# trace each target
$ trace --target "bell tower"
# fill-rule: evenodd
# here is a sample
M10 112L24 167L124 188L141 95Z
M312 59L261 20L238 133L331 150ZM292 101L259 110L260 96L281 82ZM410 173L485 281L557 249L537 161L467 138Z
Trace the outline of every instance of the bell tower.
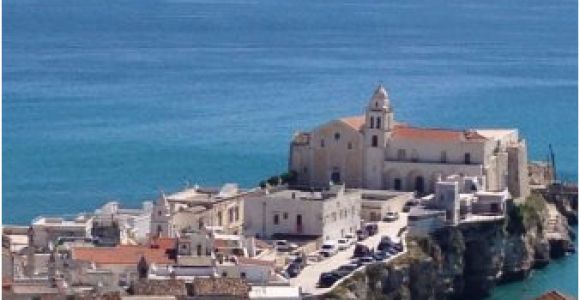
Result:
M365 117L364 138L365 142L364 146L365 152L364 161L364 184L366 188L375 189L383 189L382 178L384 164L385 148L394 125L393 111L390 102L388 94L383 86L379 85L374 92L366 108Z

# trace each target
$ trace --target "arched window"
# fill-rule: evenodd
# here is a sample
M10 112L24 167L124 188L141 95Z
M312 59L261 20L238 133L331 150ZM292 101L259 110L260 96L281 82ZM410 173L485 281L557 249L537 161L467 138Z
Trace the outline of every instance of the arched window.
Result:
M378 147L378 137L377 135L373 135L372 138L372 147Z
M336 134L335 132L334 139L338 141L340 138L340 133L337 132Z
M381 129L381 118L379 117L377 117L376 128Z
M374 128L374 117L371 116L370 119L370 128Z

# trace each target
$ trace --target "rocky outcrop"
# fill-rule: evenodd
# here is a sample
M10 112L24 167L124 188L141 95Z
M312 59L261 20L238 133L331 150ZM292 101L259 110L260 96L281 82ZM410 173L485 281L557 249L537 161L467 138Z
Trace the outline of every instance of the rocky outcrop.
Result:
M378 264L367 267L365 271L346 280L323 298L344 299L435 299L482 298L488 295L496 284L507 281L521 280L527 277L532 269L546 265L550 261L551 244L545 233L546 229L545 223L547 216L545 201L535 194L522 205L508 205L508 212L504 220L493 220L485 222L463 223L458 226L445 227L428 237L407 239L407 253L386 264ZM562 236L568 236L566 231Z

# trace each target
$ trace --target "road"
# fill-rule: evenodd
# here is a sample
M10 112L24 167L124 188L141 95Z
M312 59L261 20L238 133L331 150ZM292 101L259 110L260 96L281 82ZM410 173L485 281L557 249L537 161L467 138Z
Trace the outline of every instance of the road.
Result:
M328 292L331 288L317 288L317 284L321 273L331 271L342 265L350 262L354 249L354 245L344 251L340 251L335 255L318 262L309 262L309 265L295 278L290 279L291 286L300 286L303 293L318 295ZM376 249L382 236L387 235L395 239L401 228L406 226L407 222L407 214L399 212L400 218L396 221L390 223L382 222L378 222L379 230L377 234L368 238L360 243L364 244L370 248Z

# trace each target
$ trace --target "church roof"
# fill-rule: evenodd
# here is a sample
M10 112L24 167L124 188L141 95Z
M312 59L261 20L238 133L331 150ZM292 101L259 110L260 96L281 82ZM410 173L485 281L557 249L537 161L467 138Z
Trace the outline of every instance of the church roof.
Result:
M360 115L358 116L354 116L342 118L341 117L340 121L346 124L356 130L361 130L363 127L365 123L365 117L364 115Z
M453 129L427 128L413 127L402 123L398 123L394 126L392 138L397 139L410 139L427 140L450 141L487 141L486 137L473 130L459 130ZM362 130L365 123L365 115L360 115L358 116L354 116L342 118L339 120L342 122L356 130Z
M464 130L445 129L433 128L424 128L412 127L404 125L396 125L393 131L393 139L412 139L427 140L450 141L484 141L488 139L474 131Z

